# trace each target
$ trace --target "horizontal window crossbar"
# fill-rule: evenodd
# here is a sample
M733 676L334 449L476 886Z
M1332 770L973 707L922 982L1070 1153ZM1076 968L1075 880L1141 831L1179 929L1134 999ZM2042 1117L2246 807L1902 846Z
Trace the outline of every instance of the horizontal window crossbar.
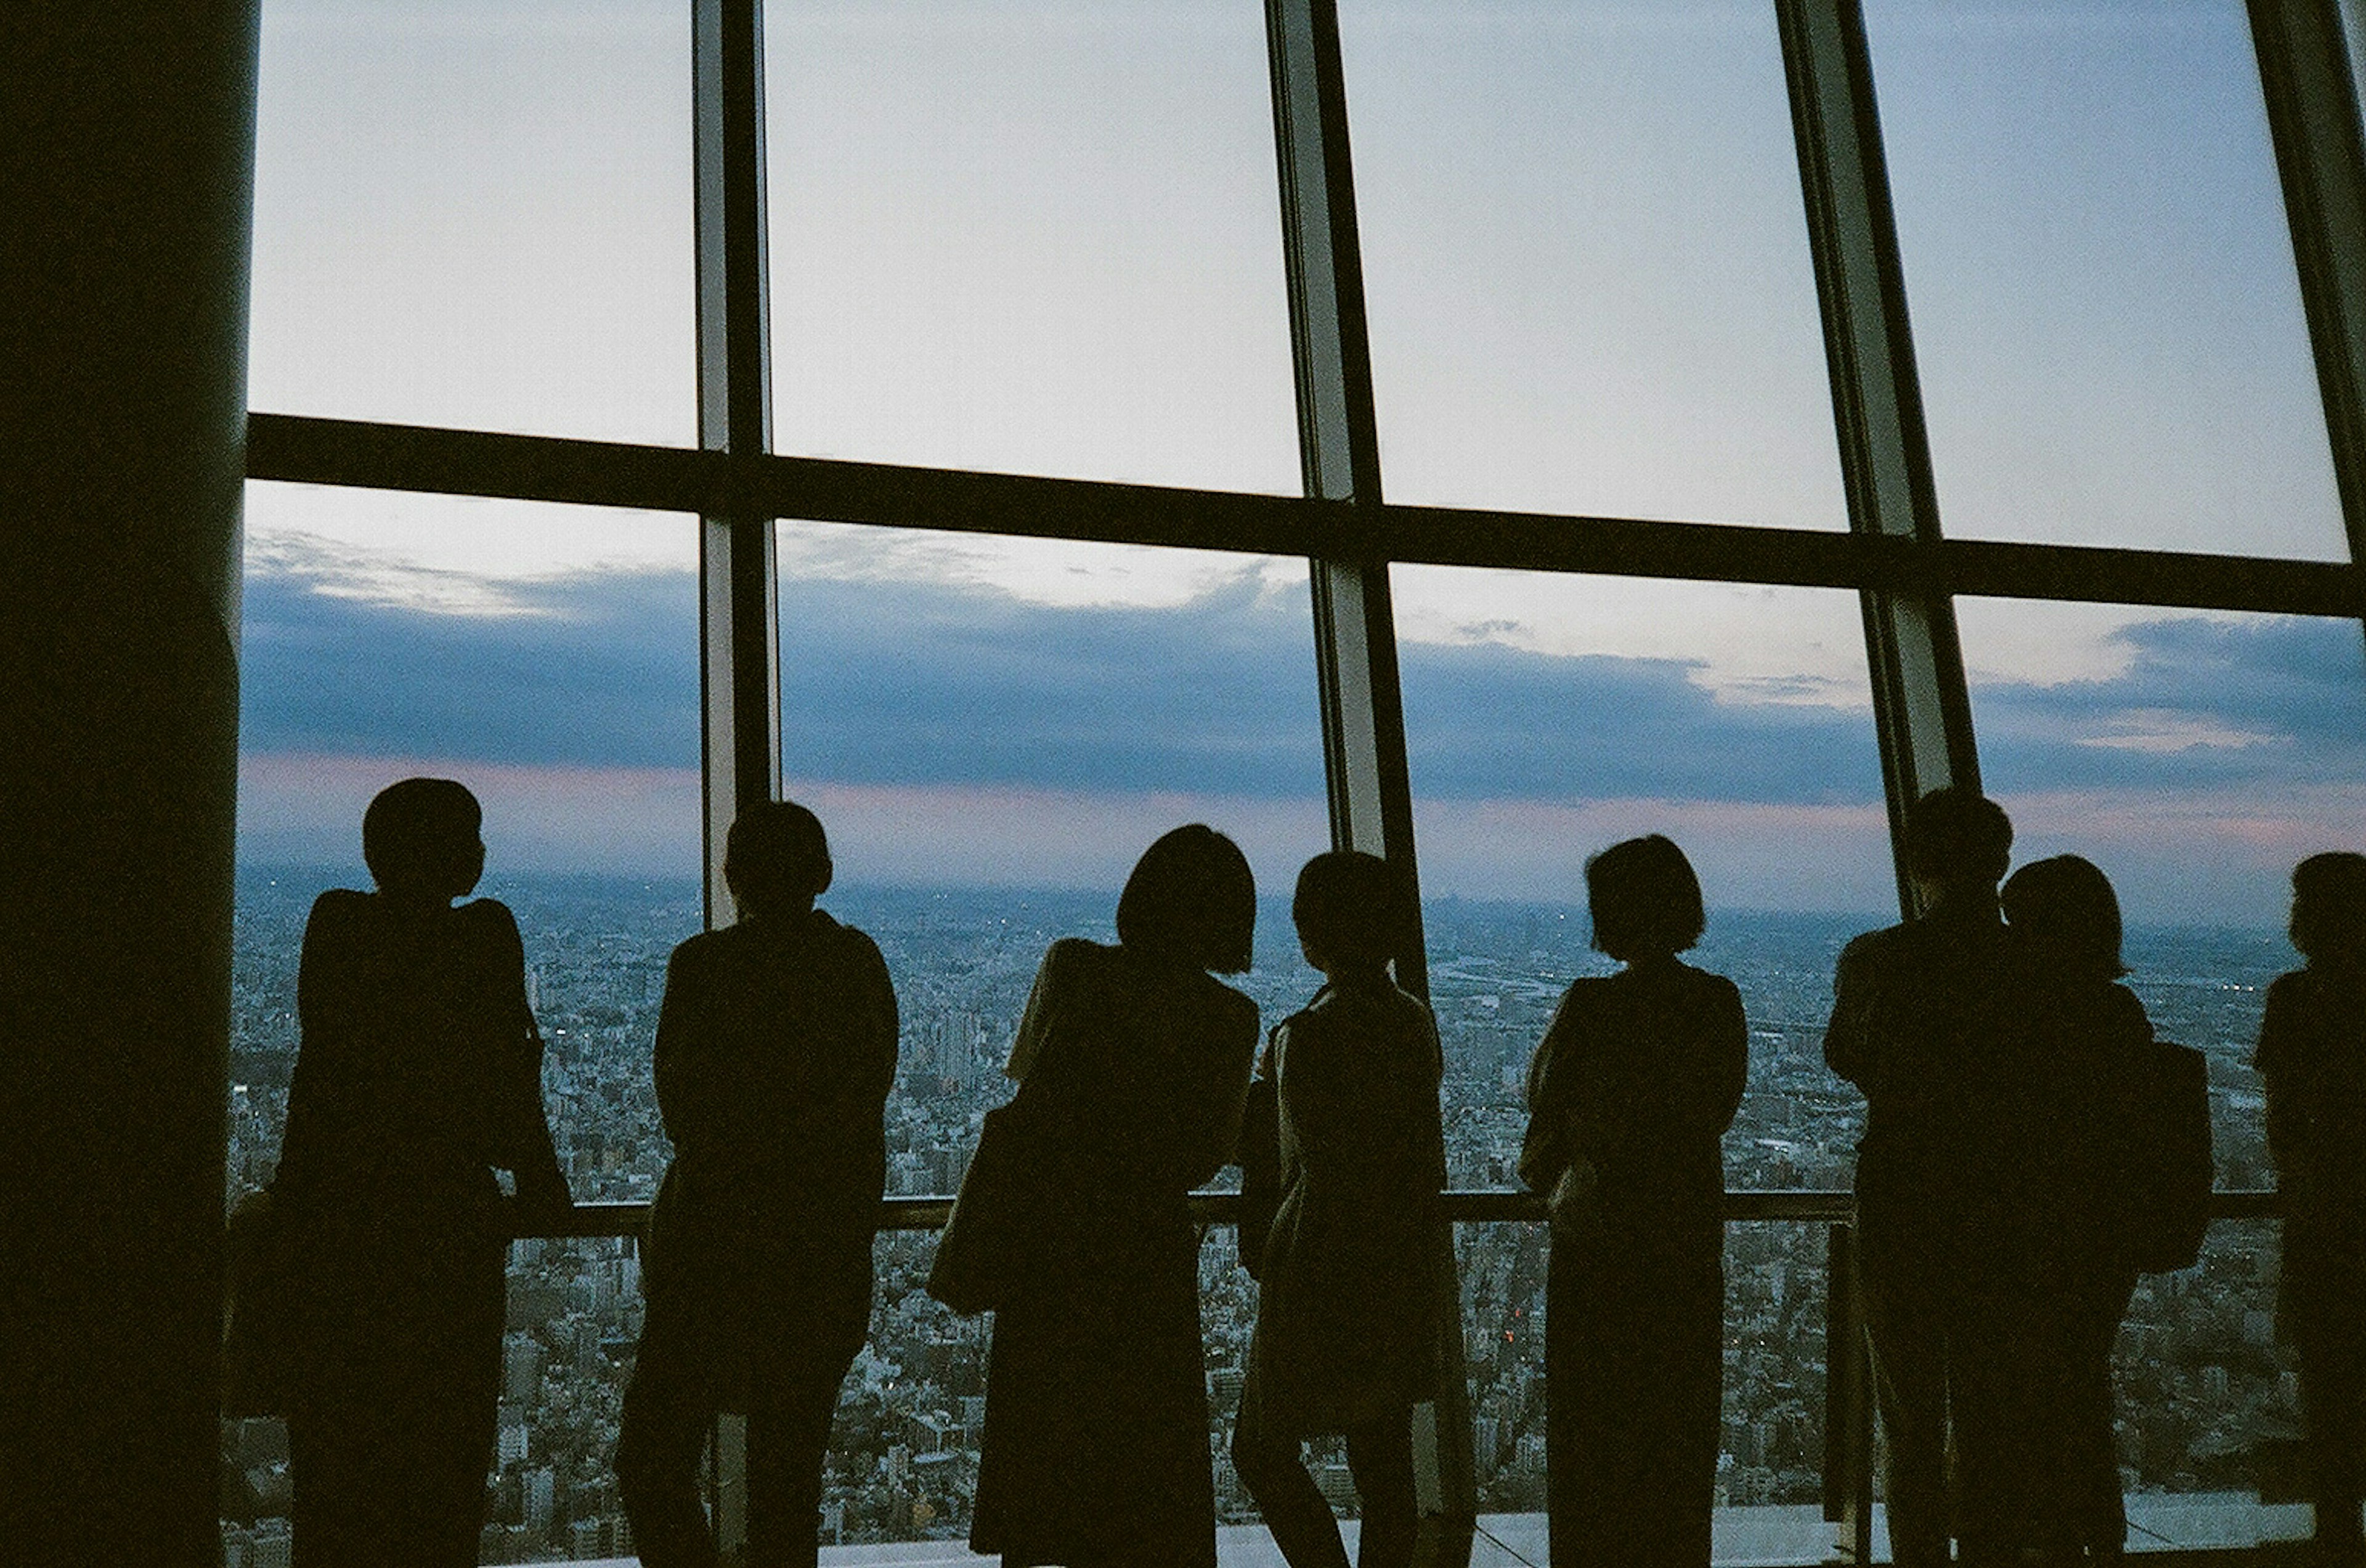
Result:
M1728 1222L1846 1223L1854 1219L1854 1199L1849 1192L1795 1190L1735 1190L1725 1193L1724 1211ZM1440 1208L1448 1222L1485 1224L1538 1222L1547 1218L1544 1198L1518 1189L1453 1190L1442 1194ZM564 1224L518 1230L517 1235L636 1238L644 1232L651 1206L647 1202L595 1201L576 1204ZM951 1214L954 1199L946 1195L883 1198L880 1231L941 1230ZM2281 1213L2280 1196L2274 1190L2229 1190L2213 1193L2210 1213L2213 1220L2270 1219ZM1237 1223L1240 1199L1237 1192L1192 1193L1190 1202L1194 1218L1203 1224L1226 1225Z
M2366 589L2353 565L2146 550L1966 540L1942 541L1760 526L1390 505L777 456L760 456L254 412L248 415L248 477L262 479L642 509L720 517L764 516L1306 557L1682 579L2352 616L2366 607Z

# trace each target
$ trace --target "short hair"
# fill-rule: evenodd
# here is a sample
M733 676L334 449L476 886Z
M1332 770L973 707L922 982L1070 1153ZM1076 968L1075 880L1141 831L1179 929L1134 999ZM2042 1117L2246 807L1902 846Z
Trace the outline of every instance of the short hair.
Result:
M1158 953L1200 969L1227 973L1245 972L1251 965L1256 905L1254 879L1246 859L1232 840L1200 823L1171 829L1149 846L1130 874L1119 901L1115 924L1121 945Z
M2354 959L2366 955L2366 855L2347 852L2328 852L2306 857L2294 867L2289 931L2293 947L2311 960L2345 954Z
M1673 954L1695 946L1706 927L1705 908L1697 876L1681 849L1672 840L1657 833L1618 842L1588 858L1584 868L1594 948L1621 963L1655 954Z
M1297 879L1291 910L1294 923L1307 949L1329 961L1362 968L1379 967L1393 956L1400 930L1398 879L1387 861L1364 852L1343 850L1318 854L1304 864Z
M1993 888L2009 868L2013 834L2010 818L2000 806L1967 786L1951 785L1928 792L1907 808L1904 835L1910 873L1954 883L1982 882Z
M830 886L834 870L824 829L813 811L792 801L767 801L750 805L739 813L728 831L724 870L727 884L738 904L754 910L769 910L812 900Z
M462 897L474 888L483 870L482 807L467 786L450 779L411 777L378 791L366 810L363 824L363 858L381 890L449 897Z
M2074 854L2063 854L2025 864L2004 884L2000 901L2009 924L2044 957L2045 967L2089 979L2113 979L2128 972L2122 959L2123 921L2119 905L2108 876L2091 862Z

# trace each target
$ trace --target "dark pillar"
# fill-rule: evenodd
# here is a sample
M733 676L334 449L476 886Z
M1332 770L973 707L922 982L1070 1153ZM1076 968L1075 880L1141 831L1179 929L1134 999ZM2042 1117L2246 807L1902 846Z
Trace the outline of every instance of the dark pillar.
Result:
M257 35L257 0L121 0L18 8L0 42L8 129L0 141L0 1551L14 1562L218 1562L216 1399L237 713L236 661L248 266Z

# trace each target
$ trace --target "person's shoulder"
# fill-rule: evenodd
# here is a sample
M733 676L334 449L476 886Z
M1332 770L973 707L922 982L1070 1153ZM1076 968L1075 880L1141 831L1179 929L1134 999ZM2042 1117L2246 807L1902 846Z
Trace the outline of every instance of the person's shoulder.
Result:
M348 888L331 888L318 895L309 914L303 942L308 965L333 965L341 961L336 955L370 943L369 931L377 912L376 896Z
M501 933L505 932L514 936L518 930L514 914L506 904L496 898L487 897L472 900L455 906L452 912L456 924L473 932Z
M2272 981L2268 988L2267 1005L2289 1008L2307 1006L2314 998L2315 977L2306 968L2287 971Z
M309 920L313 927L329 927L355 924L368 919L376 905L376 895L349 888L330 888L318 895L311 907Z
M1850 940L1842 950L1839 962L1842 966L1877 964L1898 958L1925 945L1929 933L1914 923L1893 925L1864 932Z
M1103 968L1112 961L1119 952L1117 948L1085 938L1072 936L1056 938L1046 950L1042 967L1045 973L1058 975L1076 974Z
M1738 986L1729 976L1685 964L1680 964L1679 968L1684 977L1683 984L1702 1005L1717 1011L1739 1014L1742 1011L1742 1000Z
M1211 976L1202 976L1207 984L1208 1005L1218 1020L1221 1027L1244 1032L1253 1040L1258 1029L1259 1010L1256 1003L1238 988Z
M2132 989L2124 983L2112 982L2101 987L2100 1006L2109 1026L2131 1037L2140 1034L2147 1041L2152 1037L2152 1026L2146 1010Z

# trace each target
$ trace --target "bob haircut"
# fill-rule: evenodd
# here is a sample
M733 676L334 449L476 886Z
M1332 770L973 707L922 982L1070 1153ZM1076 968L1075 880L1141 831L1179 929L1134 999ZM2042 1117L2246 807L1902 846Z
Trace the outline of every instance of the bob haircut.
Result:
M2066 854L2031 863L2013 874L2001 889L2001 905L2011 927L2039 948L2048 967L2085 980L2111 980L2128 972L2122 959L2123 918L2112 886L2100 868L2081 856Z
M2310 856L2299 863L2293 874L2293 900L2288 930L2293 947L2312 961L2346 959L2354 964L2366 958L2366 855L2347 852L2331 852Z
M768 801L749 806L738 816L728 832L724 870L727 884L738 902L753 911L765 912L810 901L829 887L834 870L823 826L811 810L793 801Z
M1202 824L1190 824L1164 834L1144 852L1131 874L1119 901L1115 921L1120 942L1127 947L1153 953L1199 969L1224 973L1245 972L1251 965L1256 902L1254 880L1247 860L1232 840Z
M2013 835L2010 818L1998 804L1965 786L1947 786L1924 795L1907 810L1905 824L1909 868L1912 874L1955 884L1980 883L1993 888L2009 868Z
M1681 849L1664 835L1653 834L1616 843L1589 858L1584 866L1594 949L1622 963L1656 955L1672 955L1694 947L1705 929L1705 910L1697 876Z
M364 861L381 891L446 897L462 897L475 887L483 869L482 813L479 801L465 785L449 779L412 777L397 782L377 794L366 810L363 825Z
M1316 855L1304 865L1297 880L1292 905L1292 919L1306 948L1325 961L1358 969L1378 969L1392 957L1399 927L1396 877L1384 859L1358 851L1334 851Z

